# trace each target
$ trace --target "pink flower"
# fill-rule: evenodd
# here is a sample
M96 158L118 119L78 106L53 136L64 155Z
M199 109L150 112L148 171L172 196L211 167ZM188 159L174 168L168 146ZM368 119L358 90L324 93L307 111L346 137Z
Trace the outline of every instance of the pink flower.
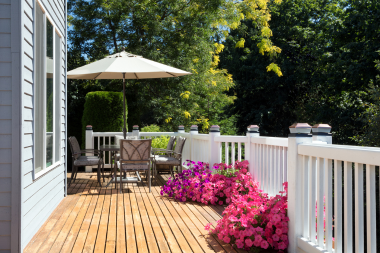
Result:
M283 250L287 248L286 244L284 242L280 242L278 245L278 249Z
M251 247L253 245L253 241L252 240L248 238L248 239L245 240L245 245L246 243L247 247Z
M207 225L206 223L205 230L208 230L209 232L211 223L208 223Z
M218 201L219 205L223 205L223 201L219 201L219 203Z
M244 244L242 240L241 239L237 239L239 240L235 240L237 241L235 242L237 247L239 248L243 248L244 246Z
M186 197L184 197L183 196L182 201L186 201Z
M282 233L282 230L279 228L276 229L276 234L279 235L283 234Z
M269 245L267 241L263 240L261 242L261 248L266 249L270 246Z
M225 242L226 243L230 243L230 237L226 236L223 238L224 243Z
M274 241L279 241L280 237L276 234L275 233L272 237Z

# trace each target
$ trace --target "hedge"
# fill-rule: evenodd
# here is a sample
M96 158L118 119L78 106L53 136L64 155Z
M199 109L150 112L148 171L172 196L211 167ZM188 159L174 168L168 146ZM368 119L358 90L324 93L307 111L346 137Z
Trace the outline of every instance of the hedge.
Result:
M92 125L94 132L118 132L122 131L123 123L123 96L122 92L95 91L87 93L84 108L82 119L82 140L85 140L85 133L86 125ZM126 117L128 114L127 107L126 109Z

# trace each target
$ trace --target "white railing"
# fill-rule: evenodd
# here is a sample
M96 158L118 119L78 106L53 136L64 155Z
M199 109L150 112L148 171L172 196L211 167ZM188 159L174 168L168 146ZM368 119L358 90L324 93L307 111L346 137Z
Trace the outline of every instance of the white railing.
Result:
M212 164L222 162L230 164L238 160L249 160L249 170L255 180L259 182L262 190L272 197L283 189L283 183L288 182L289 247L287 252L298 252L302 250L306 252L364 252L365 247L368 252L376 252L376 239L379 235L376 226L376 195L375 171L380 164L380 148L333 145L331 135L316 127L310 135L310 125L305 133L290 134L288 138L283 138L259 136L258 131L253 131L249 128L246 136L228 136L220 135L218 126L208 134L200 134L194 129L188 133L181 130L177 132L160 132L148 133L135 130L127 135L141 136L141 138L162 136L160 135L179 136L187 138L183 151L183 161L189 160L206 162ZM115 135L122 135L121 132L110 133L94 132L86 130L86 148L98 148L102 143L109 144L114 142ZM107 153L106 166L110 166L111 156ZM363 170L366 175L366 184L364 185ZM366 194L366 201L364 202L364 189Z
M299 161L302 175L301 199L302 234L298 240L297 245L306 252L310 252L316 248L323 249L329 252L364 252L366 247L367 252L376 252L376 204L375 167L380 165L380 148L373 148L341 145L307 144L298 144ZM365 170L366 178L366 186L363 181L363 170ZM317 203L317 219L315 219L316 205ZM364 189L366 193L366 200L364 203ZM365 231L367 235L366 242L364 237ZM367 212L363 213L365 204ZM366 215L366 232L364 219ZM353 217L353 210L356 215ZM355 235L353 229L355 225Z
M251 139L251 144L253 152L252 159L254 167L253 176L256 181L260 182L260 188L271 196L273 196L277 194L283 190L283 183L287 181L287 162L288 138L261 137L255 137Z

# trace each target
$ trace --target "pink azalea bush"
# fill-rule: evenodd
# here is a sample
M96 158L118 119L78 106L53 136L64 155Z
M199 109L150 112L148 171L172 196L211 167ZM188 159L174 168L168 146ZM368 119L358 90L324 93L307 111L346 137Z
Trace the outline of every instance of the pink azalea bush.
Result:
M248 161L237 161L234 165L218 164L213 165L214 173L209 169L209 164L199 162L196 163L191 161L187 163L193 169L185 170L173 179L169 179L166 185L161 188L161 195L165 194L179 201L195 201L205 204L220 205L229 204L223 213L223 218L217 222L217 226L212 230L209 223L206 228L212 234L217 235L220 240L234 245L238 248L255 251L270 248L281 251L287 248L288 244L287 231L288 233L287 200L287 183L284 183L285 190L274 197L270 197L259 189L259 183L253 180L248 170Z

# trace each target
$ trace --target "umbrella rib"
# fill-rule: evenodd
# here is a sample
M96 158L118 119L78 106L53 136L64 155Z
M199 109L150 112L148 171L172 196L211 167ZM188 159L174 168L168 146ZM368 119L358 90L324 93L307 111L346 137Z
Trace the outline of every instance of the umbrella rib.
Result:
M134 73L134 74L137 80L138 79L139 79L136 73Z
M174 77L178 77L177 76L172 74L168 72L165 72L168 74Z
M101 74L103 73L101 71L97 76L92 79L94 80Z

